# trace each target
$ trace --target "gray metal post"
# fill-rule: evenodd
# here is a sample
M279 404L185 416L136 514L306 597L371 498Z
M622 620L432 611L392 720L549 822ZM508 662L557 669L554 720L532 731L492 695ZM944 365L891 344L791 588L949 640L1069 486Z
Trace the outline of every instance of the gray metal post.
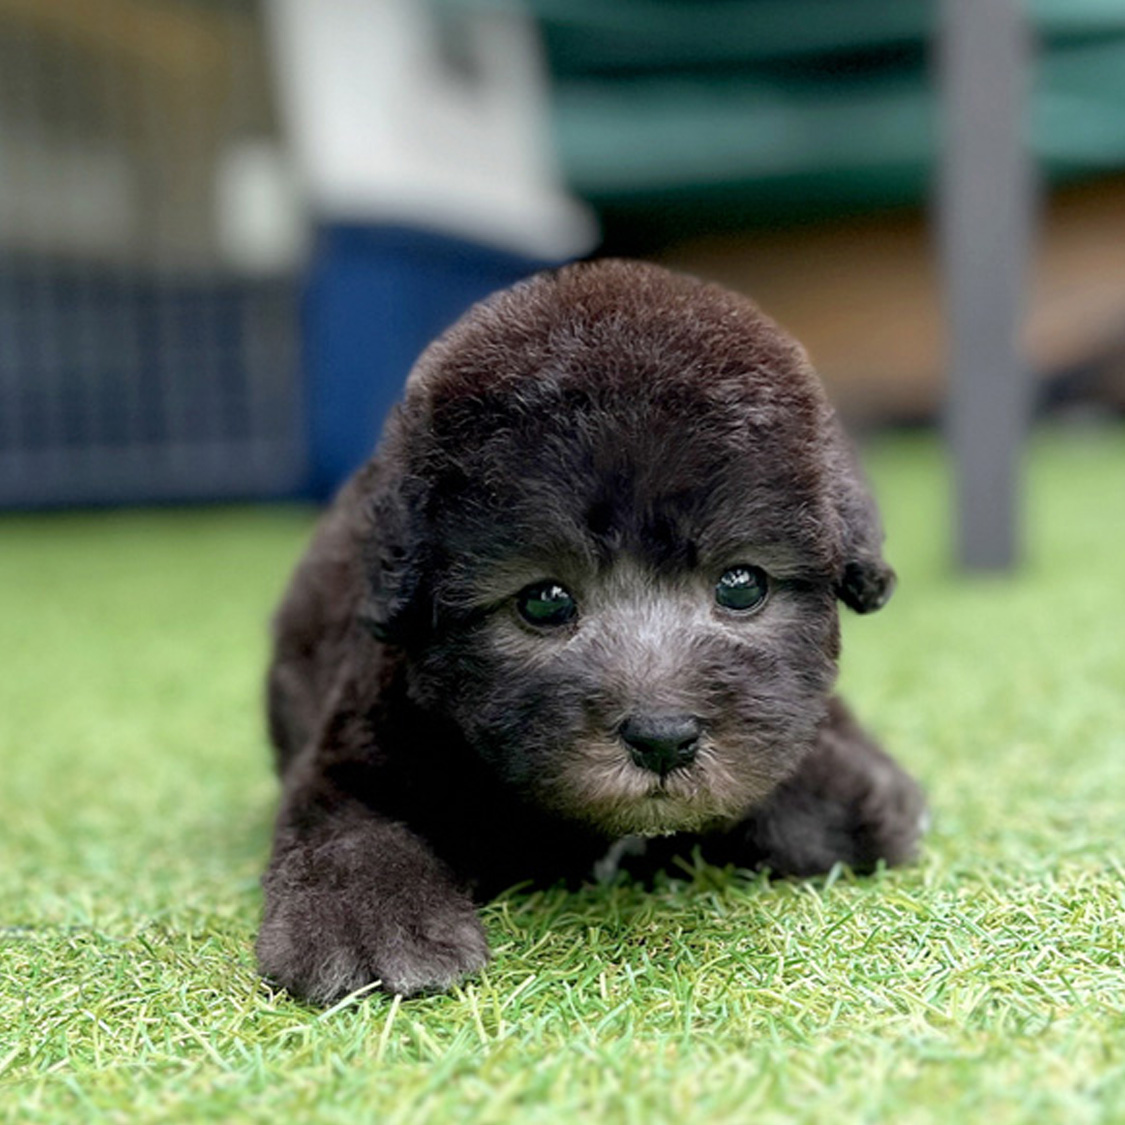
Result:
M939 48L944 137L938 200L949 347L948 431L955 462L956 548L959 562L967 568L1010 569L1020 556L1021 446L1030 410L1031 382L1018 342L1033 223L1035 176L1025 141L1025 110L1030 79L1030 34L1018 0L942 0L942 27Z

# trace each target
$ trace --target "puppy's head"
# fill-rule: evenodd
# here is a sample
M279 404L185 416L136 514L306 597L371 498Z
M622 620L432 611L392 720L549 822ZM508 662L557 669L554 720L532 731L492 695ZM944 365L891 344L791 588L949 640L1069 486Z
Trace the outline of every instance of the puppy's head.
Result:
M815 738L835 675L838 650L837 598L863 613L879 607L890 593L894 575L882 561L879 519L803 351L743 297L648 265L603 261L540 275L478 306L421 357L371 470L367 621L379 637L404 648L415 700L450 717L504 781L543 806L615 834L692 831L739 816L792 771Z

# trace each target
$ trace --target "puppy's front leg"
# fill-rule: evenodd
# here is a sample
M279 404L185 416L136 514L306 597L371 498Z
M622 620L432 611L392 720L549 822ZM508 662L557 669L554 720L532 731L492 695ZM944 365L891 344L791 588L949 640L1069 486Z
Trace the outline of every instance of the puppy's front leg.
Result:
M925 820L925 803L919 785L859 726L839 699L833 699L816 745L794 776L780 786L769 799L731 830L705 840L704 855L710 862L750 867L767 866L778 875L810 875L824 872L840 861L859 871L871 871L880 859L892 865L913 860Z
M328 1003L377 980L384 991L406 994L449 987L464 975L482 967L488 959L487 941L470 899L425 842L403 824L377 814L311 764L297 760L291 768L271 861L264 878L265 912L256 948L262 973L296 995L317 1003Z

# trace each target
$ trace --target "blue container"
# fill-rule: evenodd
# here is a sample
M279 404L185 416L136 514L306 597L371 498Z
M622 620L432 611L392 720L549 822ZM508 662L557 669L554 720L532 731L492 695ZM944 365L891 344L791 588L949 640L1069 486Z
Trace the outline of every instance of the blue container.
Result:
M319 499L327 498L371 453L387 415L400 396L406 377L422 349L478 300L542 268L559 264L511 254L429 231L391 226L329 225L319 232L305 300L305 363L308 400L310 494Z

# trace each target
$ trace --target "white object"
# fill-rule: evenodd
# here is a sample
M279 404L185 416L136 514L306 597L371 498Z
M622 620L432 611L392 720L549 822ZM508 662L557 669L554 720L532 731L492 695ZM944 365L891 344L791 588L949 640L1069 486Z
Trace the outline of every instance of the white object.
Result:
M255 275L268 275L291 270L307 252L309 240L305 213L289 162L277 144L269 139L240 141L228 147L222 154L216 166L215 188L217 240L224 263L242 272Z
M530 256L560 260L587 252L596 242L598 229L589 211L562 190L548 139L546 84L538 40L530 17L514 8L460 11L417 0L269 0L267 8L280 96L305 191L318 219L420 225Z

